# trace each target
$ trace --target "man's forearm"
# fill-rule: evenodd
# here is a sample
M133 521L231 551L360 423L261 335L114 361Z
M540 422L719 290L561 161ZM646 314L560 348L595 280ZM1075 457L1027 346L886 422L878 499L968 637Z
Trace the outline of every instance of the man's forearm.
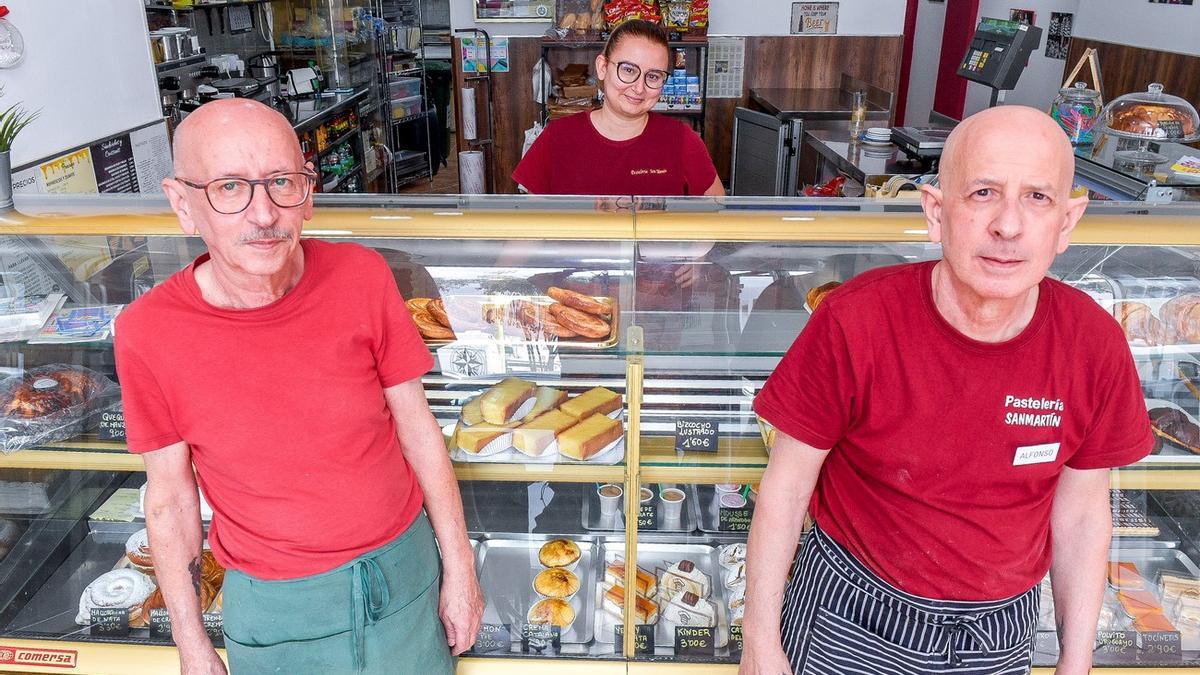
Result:
M426 509L440 549L446 574L454 576L474 567L467 535L461 496L441 431L431 413L426 409L406 423L401 439L406 457L424 494Z
M152 548L156 576L170 615L174 640L181 649L210 644L202 622L200 602L200 557L202 549L202 529L200 521L199 501L194 489L190 494L164 494L151 483L148 487L145 502L147 527Z
M745 622L747 639L761 640L774 644L780 642L780 618L787 577L803 525L804 511L797 513L794 495L784 486L771 486L764 477L757 500L747 548L747 577Z
M1105 572L1112 530L1108 498L1107 471L1086 474L1073 473L1069 484L1061 480L1052 515L1052 530L1053 552L1051 579L1055 608L1055 618L1060 646L1059 673L1086 673L1091 664L1098 618L1105 587Z

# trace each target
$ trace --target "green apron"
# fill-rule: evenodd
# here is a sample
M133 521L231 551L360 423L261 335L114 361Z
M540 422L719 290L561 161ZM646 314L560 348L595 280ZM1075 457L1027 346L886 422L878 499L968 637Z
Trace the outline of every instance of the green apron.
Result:
M396 673L399 663L407 673L452 674L455 668L438 613L440 561L430 523L424 513L393 541L328 572L292 580L266 581L229 569L223 587L224 636L231 675L270 673L302 674L311 673Z

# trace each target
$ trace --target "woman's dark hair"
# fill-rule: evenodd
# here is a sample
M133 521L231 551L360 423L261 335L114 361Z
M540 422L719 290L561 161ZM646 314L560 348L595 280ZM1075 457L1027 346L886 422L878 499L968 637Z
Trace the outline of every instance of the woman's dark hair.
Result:
M659 23L643 20L629 20L618 26L609 36L602 53L607 58L611 58L612 53L620 42L627 37L640 37L669 50L669 37L665 28Z

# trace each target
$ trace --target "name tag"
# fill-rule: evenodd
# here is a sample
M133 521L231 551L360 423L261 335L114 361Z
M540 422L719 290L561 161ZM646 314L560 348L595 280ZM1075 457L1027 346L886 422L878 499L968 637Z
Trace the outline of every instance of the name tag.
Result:
M1060 447L1060 443L1050 443L1035 445L1018 447L1013 462L1013 466L1020 466L1025 465L1051 462L1055 461Z

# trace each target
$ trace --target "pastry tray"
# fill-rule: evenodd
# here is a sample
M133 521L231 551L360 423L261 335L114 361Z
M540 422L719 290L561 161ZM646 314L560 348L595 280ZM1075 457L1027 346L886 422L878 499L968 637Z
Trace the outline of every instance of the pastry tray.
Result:
M533 589L534 578L544 567L538 559L540 547L554 537L545 537L537 539L484 539L476 548L476 558L480 582L486 601L482 622L490 624L506 624L511 626L513 639L519 644L520 626L527 624L527 612L541 597ZM580 581L580 589L570 601L576 613L575 622L560 634L561 644L585 644L592 641L594 626L593 590L597 583L598 543L581 538L571 538L581 549L581 557L574 570Z
M657 507L655 525L652 530L641 530L645 532L672 533L691 533L697 528L696 513L690 505L696 500L694 486L690 485L665 484L652 484L648 486L654 494L653 501ZM582 508L582 526L589 531L624 532L625 527L624 510L624 495L621 504L612 518L604 519L600 511L600 500L596 490L592 488L584 498ZM677 488L685 492L685 502L682 506L680 518L674 522L664 520L660 494L663 488Z
M743 540L749 534L745 532L729 532L719 529L719 506L715 486L710 484L700 484L695 486L695 496L692 500L695 518L701 531L707 533L739 534ZM747 506L753 513L753 502L748 501Z
M720 649L727 645L729 636L729 623L723 579L723 571L718 562L719 551L717 547L701 544L639 543L637 547L638 566L650 573L660 582L663 572L672 564L684 559L693 561L698 569L709 576L712 588L708 601L713 603L717 622L714 638L715 648ZM614 628L618 622L604 611L600 603L603 583L596 583L596 641L605 643L612 642L615 637ZM673 649L675 642L674 628L660 618L655 625L655 646ZM624 546L617 544L612 547L603 546L603 563L597 566L601 570L611 561L624 558ZM655 602L659 604L660 615L663 608L660 598L656 596Z
M576 460L565 456L557 451L557 439L540 456L533 456L522 453L511 445L512 434L502 434L501 438L508 437L507 448L486 454L471 454L457 447L456 432L461 421L443 428L443 435L448 437L451 445L450 457L453 462L462 463L552 464L592 464L613 465L621 462L625 455L625 436L627 429L622 421L623 431L622 436L586 460ZM610 418L620 420L624 417L624 408L622 403L622 407L608 414ZM501 442L499 438L491 443Z
M598 339L549 337L533 339L526 337L519 326L509 322L507 312L503 321L487 325L486 329L474 329L470 331L476 335L486 335L488 339L506 345L544 344L577 349L608 349L618 344L620 333L620 312L614 298L602 296L589 296L594 299L614 301L613 312L609 320L610 330L608 337ZM542 295L467 295L446 296L455 299L475 300L479 302L481 311L504 308L515 301L525 301L546 307L557 302L548 296ZM452 344L460 339L423 339L425 344L434 348ZM469 332L455 330L456 335L461 332L465 335ZM451 323L455 323L452 316Z

